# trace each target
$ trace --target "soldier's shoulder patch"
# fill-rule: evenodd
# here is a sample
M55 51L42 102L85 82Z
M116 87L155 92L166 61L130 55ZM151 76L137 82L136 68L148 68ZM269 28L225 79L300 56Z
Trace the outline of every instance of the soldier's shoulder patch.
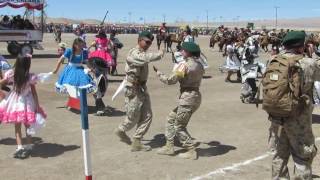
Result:
M175 70L176 77L177 76L181 78L185 77L186 74L188 70L188 67L186 63L180 63Z

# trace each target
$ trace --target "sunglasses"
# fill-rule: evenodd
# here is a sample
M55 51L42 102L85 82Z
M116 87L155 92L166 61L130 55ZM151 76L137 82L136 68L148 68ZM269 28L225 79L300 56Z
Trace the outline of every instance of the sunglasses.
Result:
M152 41L148 40L144 40L146 44L151 45L152 43Z

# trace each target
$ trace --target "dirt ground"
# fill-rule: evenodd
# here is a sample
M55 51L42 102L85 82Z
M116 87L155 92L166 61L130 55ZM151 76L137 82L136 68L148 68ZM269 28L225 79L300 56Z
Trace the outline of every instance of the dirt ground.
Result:
M178 94L178 85L168 86L161 83L151 69L148 86L151 97L154 117L152 125L143 142L150 145L154 148L149 152L142 152L134 153L130 152L130 147L120 142L112 132L125 117L123 93L115 101L111 101L111 97L122 80L124 76L109 76L110 82L108 92L104 100L108 106L114 108L113 114L103 117L97 117L93 115L93 98L89 94L88 98L90 109L89 113L93 176L95 180L120 180L125 179L138 180L214 179L251 180L259 180L270 179L271 173L271 155L267 155L268 128L269 124L266 114L261 108L257 109L254 105L243 104L240 100L240 83L224 83L225 74L219 72L218 67L225 61L217 49L212 50L208 46L210 37L200 37L197 39L203 51L207 55L210 67L206 72L206 77L203 81L201 88L203 99L200 109L194 114L188 127L192 136L201 143L197 150L199 155L199 160L183 160L176 157L161 156L156 154L156 150L164 144L164 131L166 116L175 107ZM18 160L11 157L15 149L14 129L13 125L0 125L0 177L4 180L77 180L84 179L84 168L83 163L80 115L71 112L64 108L67 98L55 92L54 85L57 75L50 82L37 85L41 103L48 114L47 125L34 139L36 146L31 158L24 160ZM46 34L43 44L45 51L35 51L32 63L32 71L38 73L52 71L58 58L56 57L57 47L52 34ZM137 35L119 35L119 39L125 44L124 48L120 51L118 73L124 74L124 60L129 49L135 46L137 41ZM169 74L172 68L171 54L166 54L164 59L153 64L163 71ZM314 133L316 137L320 137L320 121L319 110L317 107L314 112ZM314 178L320 178L320 159L318 155L313 162ZM63 40L70 46L75 36L71 34L63 34ZM7 55L6 44L0 44L0 54ZM261 58L264 60L268 59L269 55L261 52ZM150 51L156 50L155 42ZM88 43L94 36L90 34ZM11 62L15 61L7 56ZM293 169L292 162L289 169ZM316 142L319 147L320 142ZM179 146L176 150L180 150Z

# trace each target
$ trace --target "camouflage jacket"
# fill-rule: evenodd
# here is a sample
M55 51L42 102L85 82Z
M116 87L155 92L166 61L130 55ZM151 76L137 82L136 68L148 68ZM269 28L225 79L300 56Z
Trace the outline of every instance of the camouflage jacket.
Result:
M136 84L144 84L147 82L149 70L148 65L150 62L160 60L162 57L162 53L158 52L159 53L149 53L145 51L138 47L136 47L130 50L126 60L125 70L127 82L126 86L132 86Z
M169 85L176 84L178 81L180 84L180 90L181 94L179 98L179 105L190 105L194 106L196 105L200 105L201 101L201 95L199 91L198 90L201 84L204 72L204 68L198 59L191 58L187 58L185 62L179 64L179 65L170 76L168 76L159 71L158 70L157 74L162 82Z

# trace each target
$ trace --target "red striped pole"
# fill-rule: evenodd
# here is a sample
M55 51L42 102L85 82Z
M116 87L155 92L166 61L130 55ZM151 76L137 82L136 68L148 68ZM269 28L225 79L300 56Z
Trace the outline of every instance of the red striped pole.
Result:
M87 94L86 89L80 89L80 101L81 115L82 129L83 147L84 162L85 176L85 180L92 180L92 175L91 156L90 145L89 136L89 132L88 113L87 98Z

